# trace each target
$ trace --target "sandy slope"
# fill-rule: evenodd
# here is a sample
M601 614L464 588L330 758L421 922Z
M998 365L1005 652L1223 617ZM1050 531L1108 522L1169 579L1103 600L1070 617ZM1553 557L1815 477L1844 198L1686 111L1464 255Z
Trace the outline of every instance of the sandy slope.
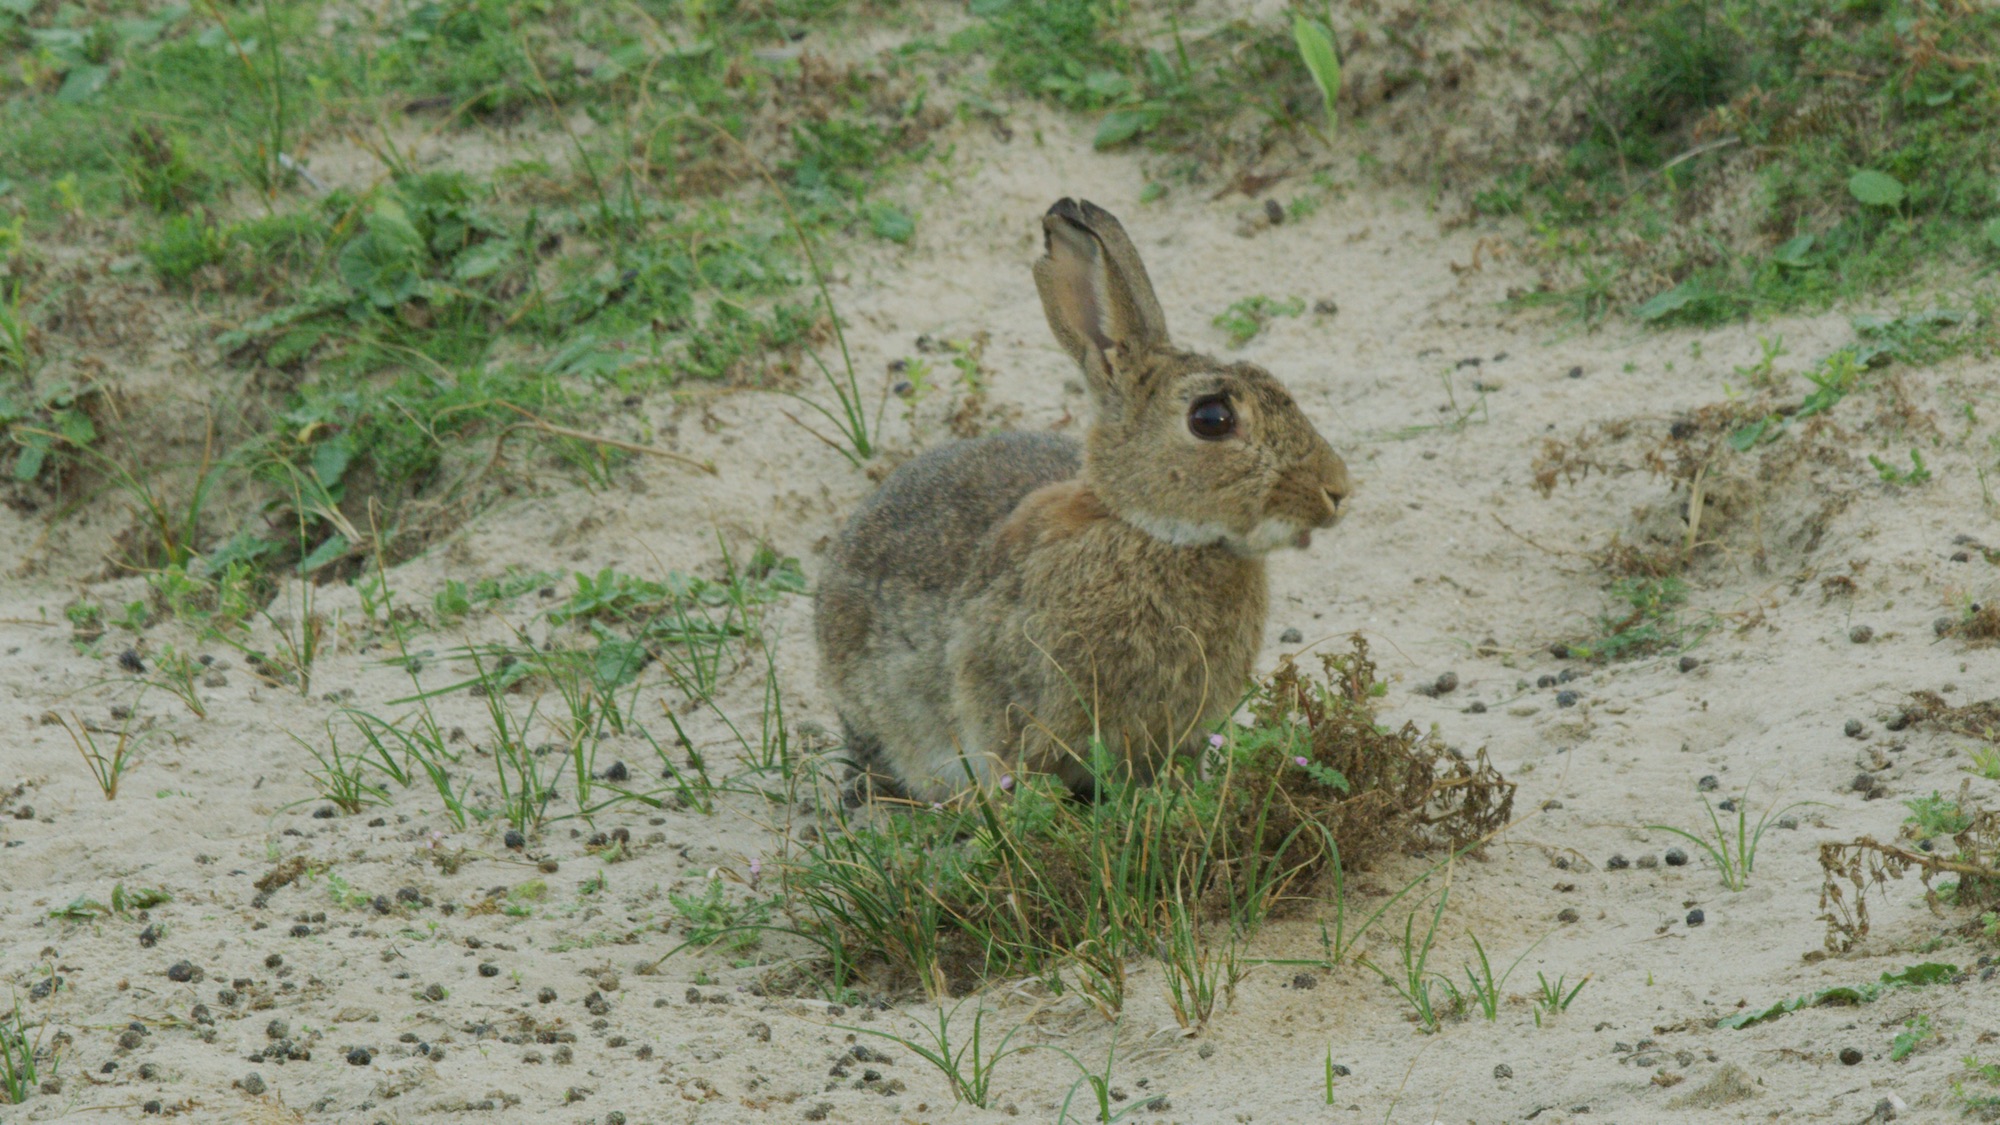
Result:
M1849 501L1814 550L1720 560L1699 571L1692 612L1717 624L1686 673L1672 656L1594 668L1547 655L1604 609L1602 575L1581 556L1669 497L1645 472L1593 477L1544 499L1530 485L1540 439L1617 418L1660 432L1682 411L1723 399L1763 334L1783 333L1792 371L1852 338L1841 316L1695 334L1576 330L1496 308L1508 287L1531 282L1472 227L1447 231L1409 195L1355 186L1281 227L1238 233L1259 204L1181 193L1141 206L1142 169L1048 118L1008 143L967 130L950 165L907 189L922 221L913 251L862 253L836 288L861 368L872 379L917 340L990 332L991 414L1028 428L1077 423L1086 403L1046 330L1028 276L1039 212L1058 194L1083 194L1121 214L1139 241L1182 342L1225 350L1210 317L1248 294L1336 301L1338 314L1281 319L1239 353L1283 376L1356 471L1352 516L1308 553L1276 557L1267 665L1290 627L1310 641L1362 629L1396 682L1388 709L1489 754L1520 785L1523 820L1481 860L1458 868L1435 967L1456 975L1475 933L1503 963L1546 934L1508 989L1525 995L1537 971L1592 979L1566 1015L1538 1028L1524 999L1426 1037L1372 972L1259 967L1201 1037L1174 1035L1155 965L1136 964L1121 1024L1002 987L985 998L996 1021L1091 1061L1118 1047L1113 1081L1127 1099L1168 1098L1139 1121L1864 1121L1882 1099L1901 1099L1906 1119L1943 1119L1958 1060L2000 1030L2000 1003L1978 978L1733 1031L1707 1027L1716 1016L1930 958L1970 965L1973 945L1913 951L1936 927L1909 886L1895 887L1865 954L1819 961L1818 843L1896 830L1905 797L1958 787L1966 739L1882 727L1909 688L1941 689L1955 703L2000 694L2000 659L1932 636L1933 618L2000 591L2000 574L1977 554L1952 562L1955 535L2000 542L1974 473L1992 423L1964 435L1963 402L1992 413L2000 376L1971 360L1900 374L1911 402L1940 428L1930 485L1898 491L1847 463L1770 484L1773 520L1838 490ZM911 1050L863 1038L893 1062L854 1061L848 1025L913 1034L921 1003L877 1011L757 995L758 970L684 953L650 976L637 970L680 942L664 893L772 855L783 811L738 798L717 812L614 810L595 826L630 830L636 855L607 865L562 823L518 856L491 830L454 831L418 789L376 814L320 820L298 737L320 744L340 698L382 710L409 682L355 644L353 591L321 590L319 607L350 622L314 670L311 695L256 684L234 653L202 721L156 691L139 704L156 732L116 802L102 801L50 710L105 723L130 693L112 662L78 656L59 622L73 589L42 578L9 581L0 599L0 783L23 786L0 810L0 976L68 1038L58 1092L0 1112L0 1122L137 1118L148 1100L198 1121L906 1121L1055 1120L1074 1069L1047 1051L1002 1062L992 1111L960 1106ZM782 398L745 394L704 403L645 407L658 442L717 462L715 479L641 463L607 493L547 481L391 575L404 597L424 602L443 579L535 569L713 570L717 537L766 541L807 561L871 482L785 419ZM1748 890L1726 892L1709 862L1611 869L1680 843L1644 823L1697 824L1704 774L1754 802L1813 801L1797 828L1768 835ZM815 692L808 603L794 597L772 611L783 690L795 719L830 720ZM148 915L77 924L48 917L78 895L107 901L115 885L168 887L176 898ZM1264 932L1254 956L1315 956L1319 929L1307 920ZM898 450L945 439L943 391L908 428L890 410ZM547 883L528 918L481 910L489 890ZM254 882L294 855L329 871L258 898ZM1922 1012L1943 1038L1891 1063L1891 1035ZM762 671L749 667L728 683L724 707L754 719ZM460 693L442 711L479 742L482 705ZM1461 404L1484 400L1465 426L1446 429L1445 371ZM1574 707L1532 682L1571 667ZM599 760L653 761L642 743L613 740ZM1435 700L1411 690L1450 669L1463 686ZM1412 859L1359 880L1393 888L1421 866ZM278 1034L311 1058L251 1060ZM1327 1106L1322 1085L1328 1050L1348 1070ZM1819 578L1852 573L1853 596L1824 598ZM541 638L531 593L508 620ZM1880 750L1877 800L1852 786ZM387 908L341 903L331 876ZM437 686L469 671L439 660L424 681ZM52 998L26 998L52 968L64 985ZM108 603L139 596L130 585L91 592ZM464 638L438 633L417 643L440 653Z

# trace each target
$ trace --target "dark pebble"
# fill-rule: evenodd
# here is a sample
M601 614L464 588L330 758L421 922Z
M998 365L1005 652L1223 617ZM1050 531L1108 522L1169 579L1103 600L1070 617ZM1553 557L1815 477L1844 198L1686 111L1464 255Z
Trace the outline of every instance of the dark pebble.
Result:
M537 997L538 1002L545 1004L553 1002L558 998L555 989L546 987L539 990Z
M521 850L525 845L525 836L519 830L508 830L503 838L506 848L514 850Z
M1550 645L1549 650L1550 655L1558 659L1568 659L1570 656L1570 650L1566 644L1560 643Z
M478 972L480 976L491 978L499 975L500 969L496 964L488 962L478 965Z
M287 1021L281 1018L273 1018L267 1025L265 1032L268 1038L275 1040L284 1039L289 1035L289 1026Z
M1337 1077L1346 1077L1351 1076L1351 1069L1344 1064L1332 1064L1331 1071Z
M289 932L292 937L302 938L311 936L312 931L310 926L305 924L299 924L292 926Z
M422 994L425 999L434 1002L440 1002L447 998L448 993L444 986L438 983L433 983L425 987Z
M334 806L326 805L315 809L312 815L314 819L334 819L338 817L338 811Z
M125 649L118 657L119 666L126 671L136 674L142 674L146 671L146 667L139 653L133 649Z
M1614 854L1607 860L1606 864L1607 870L1623 870L1630 866L1629 861L1621 854Z
M1705 775L1697 782L1697 789L1702 792L1713 791L1719 788L1719 780L1716 775Z
M1672 847L1665 852L1664 861L1669 866L1676 867L1685 866L1688 861L1688 855L1682 848Z
M1777 822L1777 827L1783 829L1794 830L1798 828L1798 822L1797 818L1790 816L1782 816Z
M377 828L384 827L388 824L386 818L377 816L367 822L367 827Z
M1435 682L1435 692L1440 695L1455 691L1459 685L1459 676L1454 672L1448 671L1439 675Z
M1734 812L1737 808L1736 800L1733 798L1726 798L1717 805L1719 811L1728 812Z
M1291 984L1294 989L1303 990L1310 990L1316 988L1318 983L1318 978L1309 972L1298 972L1292 979Z
M142 1110L145 1114L152 1115L158 1115L162 1113L162 1104L159 1100L155 1099L143 1103Z
M1691 927L1695 927L1703 925L1705 921L1705 914L1702 909L1698 908L1690 910L1686 917L1686 924Z
M1851 787L1854 791L1866 793L1874 787L1874 778L1868 772L1861 772L1854 778Z
M367 1048L356 1047L349 1050L345 1057L349 1065L360 1067L369 1065L372 1061L372 1054Z
M1860 738L1865 736L1866 729L1862 721L1856 718L1849 718L1844 725L1844 733L1850 738Z
M1556 677L1558 684L1568 683L1580 678L1576 670L1566 668L1559 672Z
M388 915L393 909L393 903L386 894L378 894L372 899L371 906L377 914Z
M1539 688L1547 688L1556 686L1557 680L1554 675L1544 674L1537 678L1536 685Z
M1684 655L1679 659L1678 666L1679 670L1683 673L1690 672L1700 666L1701 661L1694 657L1689 655Z
M121 1033L117 1040L118 1046L126 1050L135 1050L142 1045L145 1037L142 1032L128 1030Z
M267 1089L265 1081L258 1072L251 1072L234 1084L250 1096L261 1096Z
M167 976L169 980L179 983L185 983L199 979L203 975L200 970L189 961L184 960L174 963L167 971Z
M1573 707L1578 702L1579 694L1572 690L1565 690L1557 693L1555 697L1555 701L1558 707L1565 708Z
M1839 1054L1840 1061L1843 1065L1852 1066L1862 1061L1863 1055L1861 1051L1852 1047L1842 1048Z
M1557 921L1564 923L1574 923L1580 921L1580 913L1574 908L1564 908L1557 914Z
M1500 1080L1509 1079L1513 1077L1513 1071L1509 1065L1502 1063L1495 1066L1493 1072L1495 1079Z
M149 948L155 945L159 936L159 932L156 925L149 924L138 935L139 944L144 948Z
M1949 632L1955 623L1951 617L1939 617L1933 620L1933 630L1935 635L1942 636Z
M1487 705L1481 701L1474 701L1466 709L1468 713L1477 714L1483 714L1488 710Z
M1572 366L1567 373L1567 377L1571 379L1580 379L1584 377L1584 368L1580 365L1576 366Z
M1855 625L1849 632L1849 640L1855 644L1866 644L1873 639L1874 633L1871 626L1865 625Z
M421 899L421 893L416 887L407 885L395 891L395 897L398 902L407 903L418 903Z
M1283 644L1295 644L1302 643L1303 637L1302 633L1298 628L1288 627L1281 631L1279 641Z
M770 1042L772 1037L772 1031L769 1024L763 1021L756 1021L751 1024L748 1030L750 1037L761 1042Z
M1640 857L1636 862L1636 866L1641 869L1645 869L1649 870L1657 868L1659 862L1658 858L1649 854Z
M1915 719L1909 711L1900 711L1885 722L1885 728L1892 732L1899 732L1908 728Z

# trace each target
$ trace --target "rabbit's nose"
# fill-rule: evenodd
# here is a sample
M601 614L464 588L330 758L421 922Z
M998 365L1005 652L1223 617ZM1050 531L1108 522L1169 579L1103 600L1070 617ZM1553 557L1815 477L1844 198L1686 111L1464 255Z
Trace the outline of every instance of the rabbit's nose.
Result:
M1329 510L1325 522L1329 526L1344 514L1344 505L1351 491L1347 474L1343 463L1336 461L1322 483L1321 490L1327 502Z

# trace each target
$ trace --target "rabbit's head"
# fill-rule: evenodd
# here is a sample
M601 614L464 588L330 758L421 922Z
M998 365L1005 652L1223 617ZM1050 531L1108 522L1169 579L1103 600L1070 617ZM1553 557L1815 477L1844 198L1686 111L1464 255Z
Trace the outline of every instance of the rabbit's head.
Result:
M1044 215L1045 252L1033 274L1054 336L1082 367L1096 408L1086 443L1084 479L1113 513L1156 538L1183 546L1222 543L1243 554L1309 544L1311 530L1334 524L1350 489L1344 464L1272 374L1251 363L1229 363L1174 347L1140 256L1116 218L1093 204L1064 198Z

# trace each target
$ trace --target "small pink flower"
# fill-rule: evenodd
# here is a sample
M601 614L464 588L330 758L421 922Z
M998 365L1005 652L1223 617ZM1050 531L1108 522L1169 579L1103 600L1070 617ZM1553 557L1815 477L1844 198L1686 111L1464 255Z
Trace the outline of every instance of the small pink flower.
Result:
M998 785L1001 790L1006 791L1011 790L1014 784L1014 779L1011 774L1001 776L999 780Z
M1209 743L1212 748L1220 749L1225 743L1225 739L1223 735L1219 733L1209 735Z
M1293 759L1297 765L1304 768L1310 764L1307 758L1303 756L1298 756Z
M755 859L753 858L749 866L749 872L752 879L754 880L760 876L762 869L761 859Z
M931 805L932 810L940 812L943 810L943 803L934 801Z

